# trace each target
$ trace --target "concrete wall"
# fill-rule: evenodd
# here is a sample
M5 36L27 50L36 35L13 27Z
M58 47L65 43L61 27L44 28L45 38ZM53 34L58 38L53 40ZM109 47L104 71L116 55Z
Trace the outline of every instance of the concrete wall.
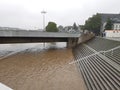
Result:
M106 33L106 37L120 37L120 30L106 30L105 33Z
M68 49L69 48L76 46L78 43L78 38L68 38L67 45Z
M79 44L87 41L95 37L95 34L91 33L86 33L88 34L83 34L78 38L69 38L67 44L68 49L69 48L74 47Z
M78 44L85 42L95 37L95 34L91 33L85 33L87 34L82 34L79 38L78 40Z

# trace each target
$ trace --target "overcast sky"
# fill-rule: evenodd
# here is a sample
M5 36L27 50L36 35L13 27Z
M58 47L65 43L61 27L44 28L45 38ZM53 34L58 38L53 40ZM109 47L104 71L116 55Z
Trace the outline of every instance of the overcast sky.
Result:
M42 28L43 26L42 16L41 11L44 10L47 12L45 15L46 26L49 21L52 21L57 23L57 25L61 25L66 26L71 25L75 22L80 25L83 24L84 24L85 20L87 19L94 14L99 13L120 13L120 0L0 0L0 26L5 27L16 27L26 29L33 29Z

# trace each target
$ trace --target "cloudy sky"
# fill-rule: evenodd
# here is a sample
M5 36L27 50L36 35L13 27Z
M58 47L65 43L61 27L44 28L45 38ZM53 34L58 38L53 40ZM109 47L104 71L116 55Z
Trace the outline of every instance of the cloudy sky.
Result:
M43 26L42 16L41 11L44 10L48 13L45 14L45 18L46 24L50 21L56 22L58 24L56 25L61 25L66 26L71 25L75 22L78 24L84 24L85 20L87 19L94 14L99 13L120 13L120 0L0 0L0 26L5 27L16 27L26 29L35 29L42 28Z

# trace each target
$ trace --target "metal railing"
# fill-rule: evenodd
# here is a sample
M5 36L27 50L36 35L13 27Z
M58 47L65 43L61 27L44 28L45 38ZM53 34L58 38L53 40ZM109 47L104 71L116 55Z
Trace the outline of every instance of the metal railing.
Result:
M87 56L82 58L75 61L70 62L69 64L73 64L78 62L82 60L88 59L90 57L95 56L102 53L105 55L106 53L111 52L111 55L113 55L113 51L119 48L120 48L120 46L117 46L117 47L104 51L100 51Z

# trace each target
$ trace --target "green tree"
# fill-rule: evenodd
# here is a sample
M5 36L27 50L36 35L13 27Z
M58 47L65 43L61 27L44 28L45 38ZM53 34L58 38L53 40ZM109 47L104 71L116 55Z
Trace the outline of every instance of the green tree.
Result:
M111 30L113 25L112 20L109 18L108 18L105 26L105 30Z
M86 29L93 32L97 35L101 34L100 33L101 21L101 16L99 14L95 14L97 15L94 15L87 20L86 21L84 27L85 25L85 29Z
M79 25L80 29L84 32L85 30L85 26L83 25Z
M78 28L75 22L73 25L73 29L76 30L78 30Z
M47 26L46 27L46 31L49 32L58 32L58 29L56 23L52 22L49 22Z

